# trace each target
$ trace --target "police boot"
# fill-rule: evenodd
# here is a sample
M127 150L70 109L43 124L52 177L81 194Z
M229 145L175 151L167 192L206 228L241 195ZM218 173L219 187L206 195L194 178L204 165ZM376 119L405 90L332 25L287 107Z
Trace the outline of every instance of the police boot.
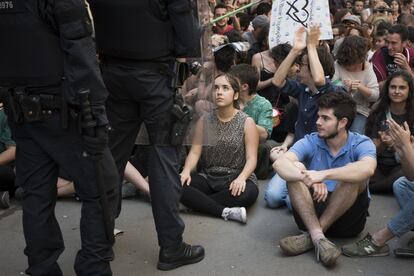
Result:
M198 245L194 246L182 242L179 246L170 248L160 248L159 259L157 266L158 269L163 270L171 270L184 265L196 263L200 261L204 258L205 253L203 247Z

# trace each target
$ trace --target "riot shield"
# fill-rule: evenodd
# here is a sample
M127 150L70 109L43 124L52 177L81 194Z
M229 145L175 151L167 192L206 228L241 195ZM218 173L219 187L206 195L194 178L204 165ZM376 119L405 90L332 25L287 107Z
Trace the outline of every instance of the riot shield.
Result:
M211 40L212 35L211 10L207 0L193 1L194 13L201 34L200 39L199 52L198 56L179 61L175 67L172 83L172 87L176 92L176 98L183 101L185 108L185 112L191 112L191 118L187 117L186 120L190 119L188 126L186 127L184 136L182 139L182 145L192 145L196 123L205 115L213 110L214 106L212 96L213 86L215 71L214 59ZM145 124L142 124L136 140L136 145L146 145L150 144ZM208 145L214 144L214 136L208 128L204 128L203 133L202 145ZM173 127L172 134L182 135L182 129ZM180 110L179 112L177 119L179 119Z

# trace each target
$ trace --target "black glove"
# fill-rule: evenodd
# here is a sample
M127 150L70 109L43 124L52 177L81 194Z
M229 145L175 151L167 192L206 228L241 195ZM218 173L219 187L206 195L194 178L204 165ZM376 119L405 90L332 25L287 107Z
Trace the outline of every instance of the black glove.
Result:
M108 119L106 114L106 110L105 105L91 105L91 110L93 118L95 119L98 127L105 127L109 124Z
M96 157L102 156L106 147L107 147L108 143L108 134L109 126L101 126L95 128L95 135L93 136L85 135L87 134L82 135L83 141L83 147L86 153L91 156Z

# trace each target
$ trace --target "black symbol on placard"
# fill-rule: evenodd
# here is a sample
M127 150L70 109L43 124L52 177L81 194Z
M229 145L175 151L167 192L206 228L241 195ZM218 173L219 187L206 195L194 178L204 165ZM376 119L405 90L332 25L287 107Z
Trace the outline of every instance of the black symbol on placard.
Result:
M307 6L308 8L309 0L294 0L294 2L293 3L287 2L287 3L290 7L286 14L287 15L293 20L301 24L305 27L307 27L307 23L306 22L308 19L310 15L308 11L306 10ZM302 3L302 7L300 7L301 1Z

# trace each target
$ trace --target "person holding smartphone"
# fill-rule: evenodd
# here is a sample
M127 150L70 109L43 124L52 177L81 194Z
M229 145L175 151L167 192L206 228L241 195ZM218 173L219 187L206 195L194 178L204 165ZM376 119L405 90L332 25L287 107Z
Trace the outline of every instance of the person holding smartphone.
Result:
M386 192L391 193L393 184L398 178L404 175L401 167L399 155L395 153L394 146L394 140L390 137L388 120L394 120L397 124L402 125L405 121L412 129L414 122L414 114L412 111L412 96L414 89L414 84L412 75L404 70L399 70L389 76L385 83L380 99L371 112L367 119L366 130L365 134L371 138L376 146L377 150L377 157L378 165L374 175L370 180L370 191L373 193L381 193Z

